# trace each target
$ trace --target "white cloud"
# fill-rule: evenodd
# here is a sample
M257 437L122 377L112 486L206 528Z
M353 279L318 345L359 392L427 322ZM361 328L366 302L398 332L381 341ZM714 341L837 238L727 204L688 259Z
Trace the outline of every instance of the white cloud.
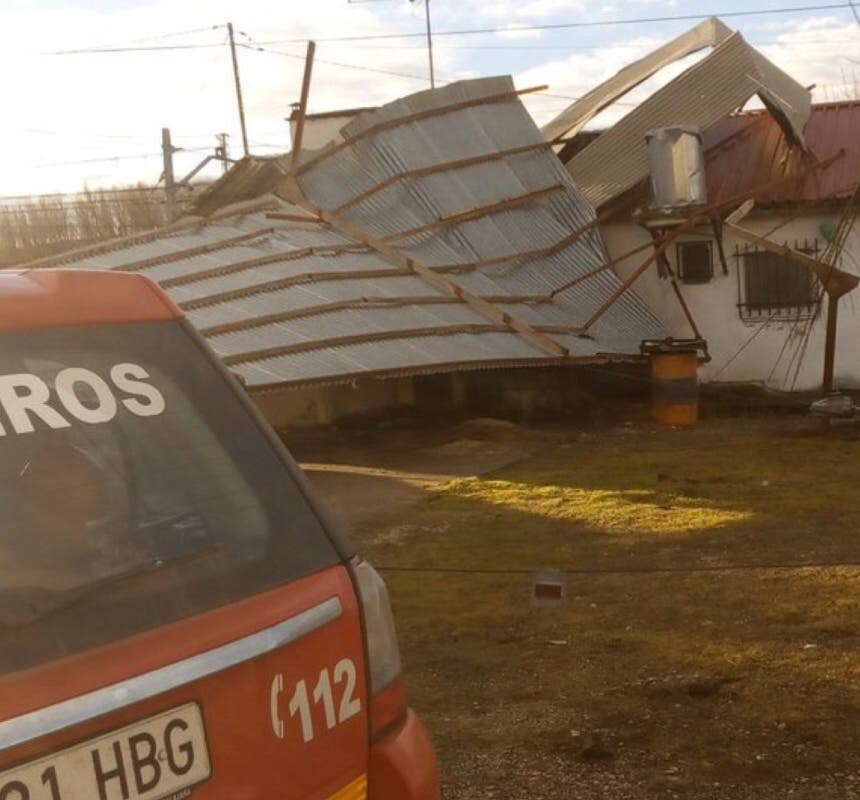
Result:
M96 185L155 180L160 172L160 127L171 127L176 144L189 148L210 148L218 131L229 131L234 155L241 150L230 63L222 29L138 44L169 45L191 42L219 44L213 48L113 55L47 56L36 53L58 49L116 44L167 33L217 25L234 16L237 27L258 41L277 41L321 34L331 37L423 30L424 10L420 3L395 2L348 5L345 0L317 0L303 4L301 15L267 0L179 0L140 0L149 4L102 12L81 0L82 7L36 11L31 1L6 8L0 33L0 102L6 110L0 132L0 194L77 189L87 180ZM426 87L427 57L422 38L404 40L319 43L311 93L311 111L380 103ZM769 57L804 83L819 83L816 99L833 99L856 91L858 36L853 23L822 17L759 33L773 43L761 48ZM304 46L284 43L270 46L293 57L239 50L251 143L287 146L289 104L299 97ZM524 71L516 77L520 86L549 83L553 94L578 96L662 42L662 37L636 37L632 37L599 49L579 50ZM437 29L571 21L587 6L583 0L463 0L430 4ZM444 79L462 76L465 63L476 73L505 71L505 51L439 47L436 51L437 73ZM563 98L530 95L526 102L541 123L552 117L571 101ZM326 60L417 76L408 78L331 66ZM202 153L188 152L176 156L177 173L183 174L195 164ZM65 166L53 165L119 155L123 160ZM494 37L498 43L527 36L519 31L502 31ZM609 122L630 109L620 105L602 118ZM124 160L125 155L152 154L146 160Z

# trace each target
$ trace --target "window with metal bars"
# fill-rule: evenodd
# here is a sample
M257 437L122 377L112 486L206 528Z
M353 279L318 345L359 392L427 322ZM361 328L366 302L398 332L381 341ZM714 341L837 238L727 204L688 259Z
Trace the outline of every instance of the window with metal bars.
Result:
M783 317L795 319L814 315L817 310L817 288L814 275L808 268L794 260L770 251L762 250L752 245L735 250L740 267L738 271L740 300L738 305L742 318ZM818 253L818 241L793 242L792 248L815 257Z

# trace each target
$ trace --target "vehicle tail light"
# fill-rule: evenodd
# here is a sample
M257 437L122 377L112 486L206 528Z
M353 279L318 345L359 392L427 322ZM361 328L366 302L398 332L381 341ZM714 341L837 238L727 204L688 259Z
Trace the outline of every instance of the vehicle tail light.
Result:
M387 588L383 580L368 562L358 559L352 563L363 614L370 702L370 722L371 736L375 738L384 732L400 719L406 712L405 693L401 679L402 668L399 647Z

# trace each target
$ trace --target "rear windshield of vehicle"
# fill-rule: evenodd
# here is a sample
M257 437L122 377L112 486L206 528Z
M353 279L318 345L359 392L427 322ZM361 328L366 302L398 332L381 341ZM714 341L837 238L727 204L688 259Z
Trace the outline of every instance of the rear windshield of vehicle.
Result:
M0 333L0 674L23 669L231 603L336 563L337 554L278 454L211 358L178 321Z

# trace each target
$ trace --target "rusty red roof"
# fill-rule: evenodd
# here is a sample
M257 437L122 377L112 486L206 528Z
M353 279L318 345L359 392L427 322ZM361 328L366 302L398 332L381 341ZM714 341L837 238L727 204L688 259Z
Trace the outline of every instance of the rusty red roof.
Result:
M835 202L850 197L860 177L860 100L815 105L803 134L810 152L806 153L787 140L775 119L765 110L744 112L728 116L705 133L707 187L709 203L721 202L754 188L796 173L800 175L797 181L783 184L772 192L758 197L756 203L761 206ZM845 152L829 166L800 174L812 163L829 159L841 151Z

